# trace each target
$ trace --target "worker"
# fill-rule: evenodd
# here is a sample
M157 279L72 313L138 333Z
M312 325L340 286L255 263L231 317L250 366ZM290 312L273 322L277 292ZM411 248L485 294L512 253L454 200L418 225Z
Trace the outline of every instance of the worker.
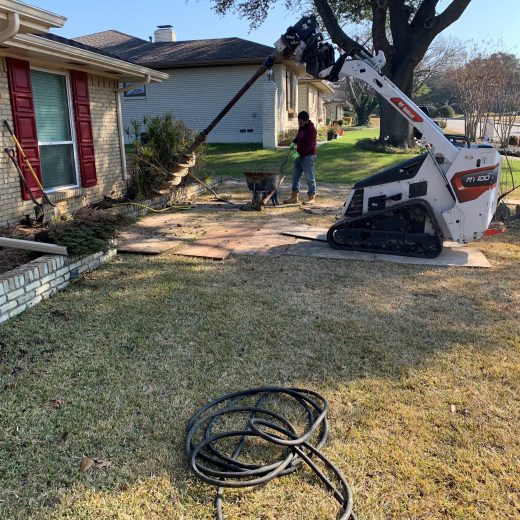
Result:
M317 131L312 121L310 121L308 112L303 111L298 114L298 124L299 128L296 137L289 147L293 150L296 146L296 151L291 155L295 160L292 181L292 190L291 197L283 201L286 204L293 204L299 202L299 195L300 179L305 172L308 188L308 200L303 204L310 205L315 204L316 198L315 164L316 158L316 153Z

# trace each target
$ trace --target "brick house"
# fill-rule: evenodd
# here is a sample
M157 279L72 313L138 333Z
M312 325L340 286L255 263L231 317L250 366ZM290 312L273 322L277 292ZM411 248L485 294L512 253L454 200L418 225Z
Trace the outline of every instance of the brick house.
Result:
M120 55L138 64L169 73L169 78L160 84L144 86L126 93L122 99L124 127L129 127L132 120L140 120L145 116L154 116L169 112L197 131L203 130L255 72L264 59L274 52L274 48L239 38L228 38L205 40L177 41L175 32L171 26L159 26L155 33L154 41L148 41L114 30L110 30L79 37L76 41ZM271 79L267 74L259 79L209 135L207 141L221 143L261 143L267 148L276 147L279 134L297 127L297 112L307 109L316 124L325 124L325 109L323 103L323 95L332 91L327 82L308 79L304 69L292 60L281 60L274 65Z
M15 0L4 0L0 6L0 99L1 149L14 146L13 140L3 124L5 119L14 130L45 192L61 213L74 211L107 195L117 195L123 190L126 173L123 132L118 89L121 82L158 82L166 79L167 75L133 63L97 49L48 33L49 29L62 27L67 19L60 16ZM0 186L0 225L17 223L26 215L32 215L34 205L14 166L5 153L2 152ZM43 195L28 168L22 165L22 170L32 192L37 197Z

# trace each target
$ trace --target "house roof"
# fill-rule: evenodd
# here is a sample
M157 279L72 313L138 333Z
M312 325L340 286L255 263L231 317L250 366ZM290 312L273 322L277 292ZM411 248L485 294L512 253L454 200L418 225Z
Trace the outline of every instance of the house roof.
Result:
M114 30L109 30L75 38L75 41L102 49L108 52L115 53L140 65L156 69L164 69L194 67L213 65L261 63L274 52L274 48L236 37L228 38L151 43L136 37Z
M116 56L105 51L95 48L52 34L37 35L31 34L18 34L0 46L0 56L14 56L23 59L37 60L43 64L50 64L70 69L71 67L88 72L108 76L123 82L139 82L148 79L152 81L161 81L168 78L167 74L131 62L120 56Z
M76 48L91 52L104 56L128 62L128 63L137 64L117 54L109 52L99 48L81 43L77 41L70 39L51 33L47 33L45 34L40 34L39 36L46 39Z

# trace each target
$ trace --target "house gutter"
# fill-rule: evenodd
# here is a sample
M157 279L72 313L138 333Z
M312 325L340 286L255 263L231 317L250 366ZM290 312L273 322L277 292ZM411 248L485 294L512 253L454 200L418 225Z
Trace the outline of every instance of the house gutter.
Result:
M115 75L125 74L135 77L151 75L153 81L161 81L168 78L168 74L162 73L158 71L152 71L148 68L130 63L120 59L98 54L94 52L81 49L34 35L30 34L22 34L18 33L9 43L10 48L41 53L47 56L53 56L68 63L72 60L82 62L90 68L97 68L101 70L112 68L111 73Z
M128 173L126 157L125 144L123 122L122 115L121 98L121 94L133 89L150 84L151 80L151 75L147 74L144 81L136 83L134 83L130 86L120 88L115 90L116 98L117 114L118 120L120 143L121 153L122 175L123 180L128 180Z
M11 39L13 37L19 32L20 28L20 18L19 13L15 12L11 12L7 14L7 21L8 21L7 25L0 33L0 43L4 42Z

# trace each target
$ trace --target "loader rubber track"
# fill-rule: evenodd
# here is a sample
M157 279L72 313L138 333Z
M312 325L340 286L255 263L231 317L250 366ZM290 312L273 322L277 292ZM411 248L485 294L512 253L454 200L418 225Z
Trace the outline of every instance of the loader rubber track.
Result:
M327 237L328 242L333 248L364 252L427 258L436 258L442 251L443 237L429 204L425 200L415 199L383 209L369 212L359 216L343 218L337 222L328 230ZM424 232L426 223L430 223L433 234Z

